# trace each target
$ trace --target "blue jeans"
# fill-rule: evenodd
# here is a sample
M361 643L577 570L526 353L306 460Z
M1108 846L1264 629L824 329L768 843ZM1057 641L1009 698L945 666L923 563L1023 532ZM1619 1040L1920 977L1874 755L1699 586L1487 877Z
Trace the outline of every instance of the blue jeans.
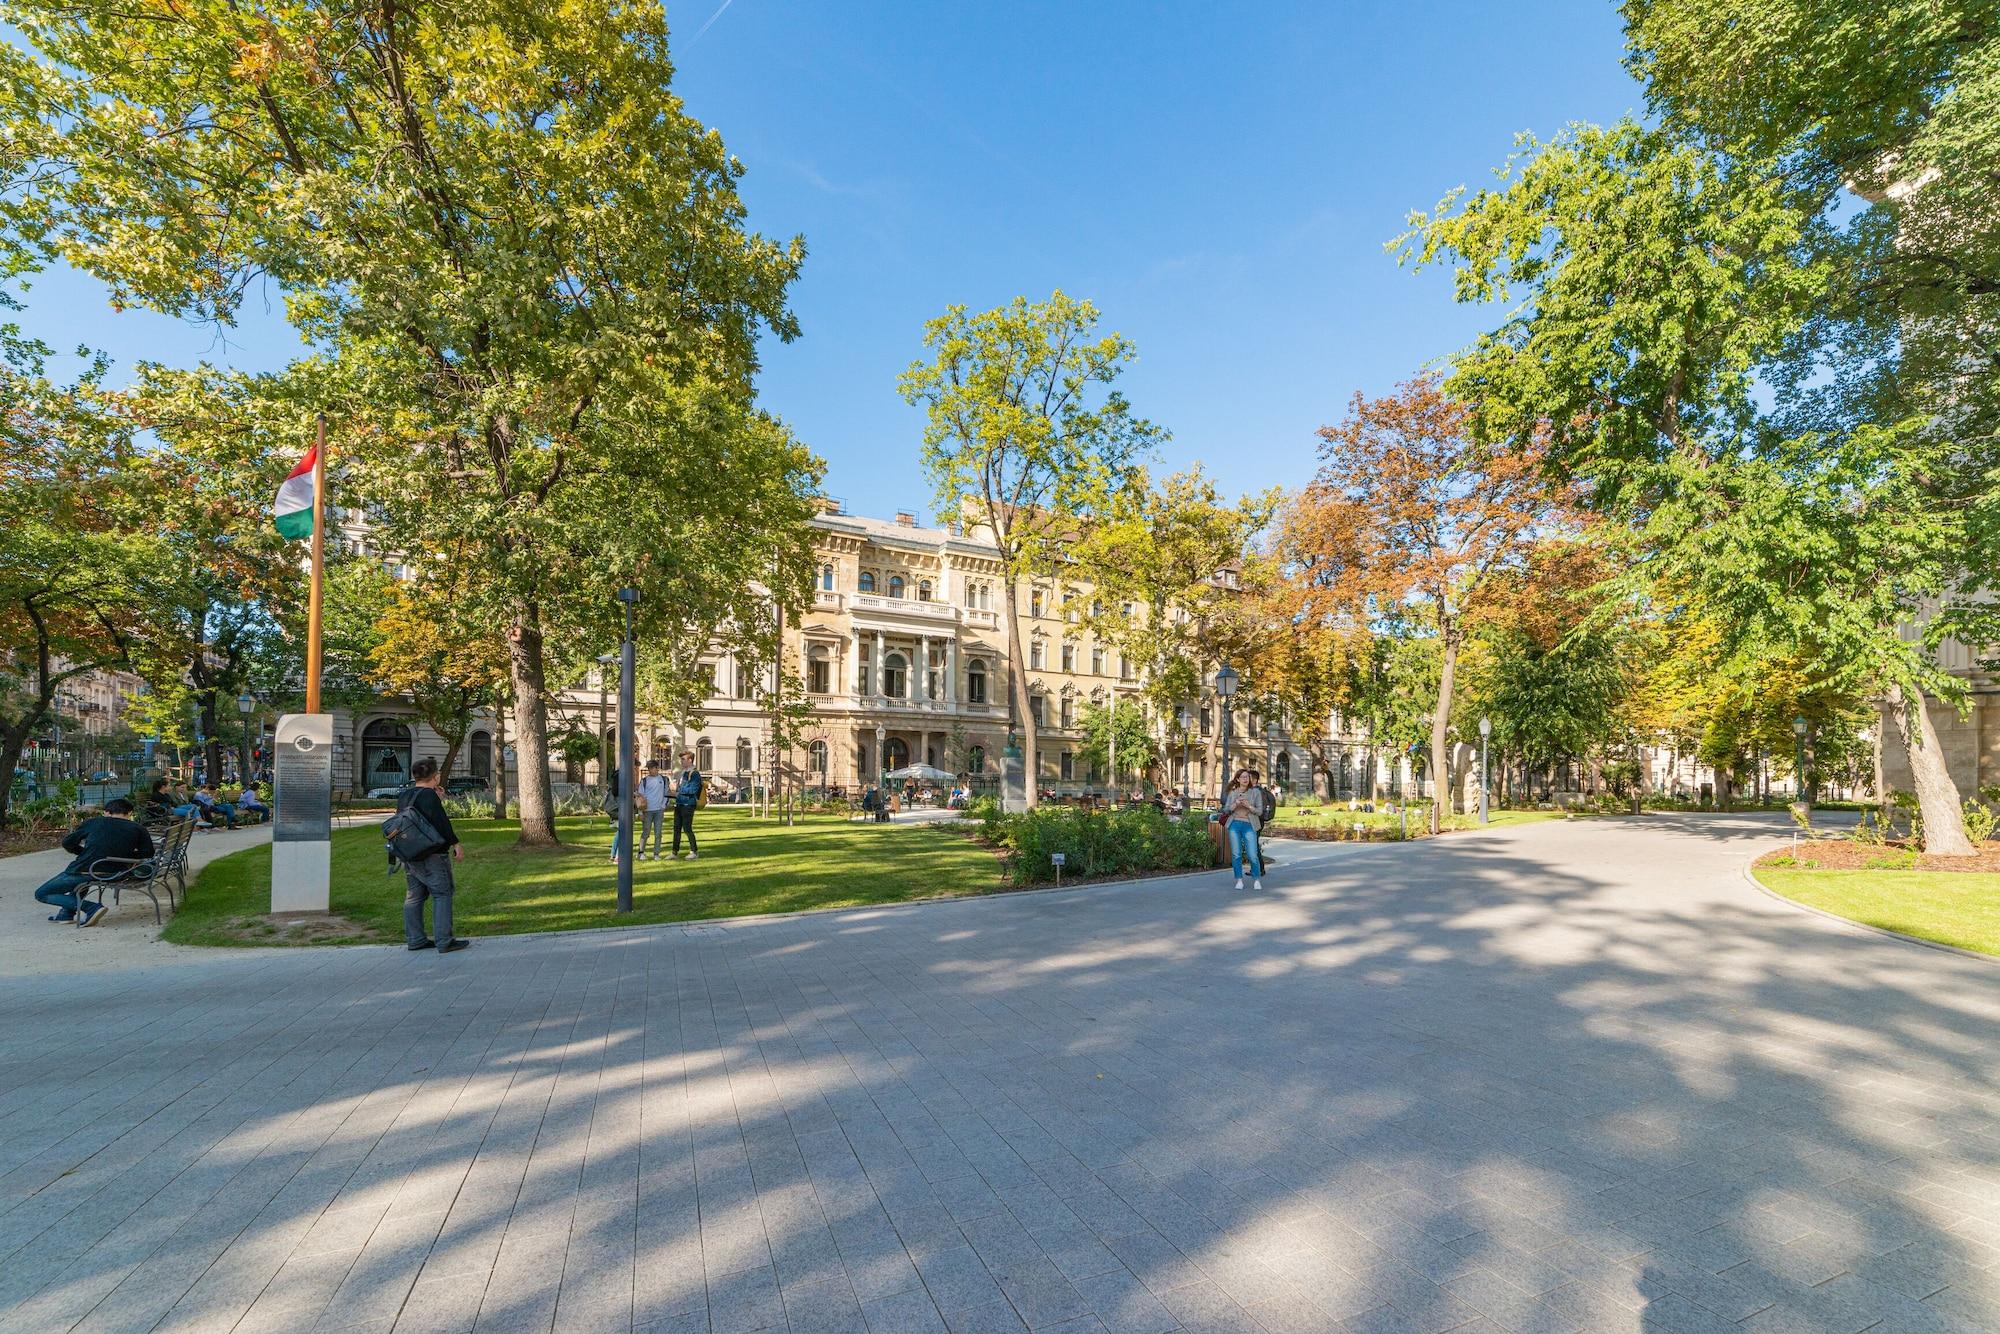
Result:
M1257 828L1251 822L1240 820L1232 820L1227 824L1226 831L1231 849L1234 875L1238 879L1243 878L1245 858L1250 860L1253 878L1261 879L1263 870Z
M82 900L72 891L91 882L88 876L81 873L65 872L55 876L36 889L34 896L38 902L57 908L59 920L71 920L80 909L93 911L100 905L94 901Z

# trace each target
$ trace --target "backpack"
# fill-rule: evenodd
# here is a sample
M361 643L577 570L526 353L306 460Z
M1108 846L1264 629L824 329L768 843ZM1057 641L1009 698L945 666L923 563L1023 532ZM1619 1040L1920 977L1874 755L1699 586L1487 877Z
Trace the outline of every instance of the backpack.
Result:
M1260 784L1257 789L1263 793L1265 800L1265 807L1264 812L1259 822L1259 833L1267 825L1278 807L1278 800L1276 795L1271 789Z
M414 789L406 787L398 796L397 812L380 825L388 853L392 859L407 864L438 851L446 845L443 836L413 805Z

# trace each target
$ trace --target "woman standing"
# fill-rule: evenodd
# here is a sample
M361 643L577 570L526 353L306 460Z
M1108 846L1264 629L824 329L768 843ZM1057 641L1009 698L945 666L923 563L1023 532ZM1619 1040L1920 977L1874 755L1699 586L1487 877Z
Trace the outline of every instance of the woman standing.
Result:
M1243 889L1244 864L1247 856L1252 870L1252 889L1261 890L1262 864L1259 831L1269 808L1267 795L1257 786L1253 771L1246 768L1235 773L1222 801L1220 815L1231 850L1236 889Z

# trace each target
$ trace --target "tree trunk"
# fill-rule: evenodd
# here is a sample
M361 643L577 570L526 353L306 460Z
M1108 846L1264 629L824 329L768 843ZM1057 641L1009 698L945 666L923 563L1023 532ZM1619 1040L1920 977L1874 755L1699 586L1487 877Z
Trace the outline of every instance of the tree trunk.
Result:
M1022 751L1026 808L1032 810L1038 805L1039 775L1038 732L1030 706L1030 684L1027 673L1027 659L1020 621L1018 580L1010 575L1005 582L1005 602L1011 659L1010 690L1023 741ZM873 670L882 672L882 664L876 663ZM876 756L879 767L882 757Z
M1912 694L1895 685L1889 686L1889 695L1907 756L1924 824L1924 853L1948 857L1969 857L1977 854L1964 829L1962 801L1929 722L1921 693Z
M439 777L441 782L450 779L455 761L461 749L465 733L461 733L455 736L446 735L447 751L440 765Z
M215 687L209 685L199 693L201 723L203 734L203 749L204 779L209 784L218 786L221 782L221 764L222 746L218 731L217 692Z
M507 811L506 722L506 705L503 699L495 704L495 734L493 744L493 785L495 805L493 817L497 820L505 820Z
M0 825L4 825L10 811L15 770L19 763L35 714L19 726L0 731Z
M1883 824L1890 807L1884 772L1884 733L1888 719L1886 702L1877 700L1876 704L1877 716L1875 725L1872 730L1872 765L1873 791L1877 812L1877 824Z
M520 844L550 847L558 842L554 825L553 796L548 771L548 709L542 637L537 609L528 603L509 637L509 654L516 709L516 748L519 758L517 782L521 812Z
M1429 830L1434 836L1441 831L1443 809L1451 798L1447 738L1455 679L1455 670L1458 647L1456 633L1446 626L1442 634L1442 662L1437 699L1431 726L1430 752L1434 796L1430 807Z

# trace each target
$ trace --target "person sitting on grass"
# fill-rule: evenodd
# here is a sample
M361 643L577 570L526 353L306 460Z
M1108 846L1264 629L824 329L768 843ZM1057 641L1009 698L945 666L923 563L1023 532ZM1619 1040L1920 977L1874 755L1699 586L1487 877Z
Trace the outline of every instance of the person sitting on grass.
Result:
M63 923L78 921L85 927L99 925L109 910L100 902L80 899L76 891L94 880L90 870L103 857L142 860L154 855L154 845L148 832L131 818L135 808L126 798L115 798L106 804L104 814L84 820L62 840L61 847L75 856L67 868L35 890L35 900L58 909L48 920Z

